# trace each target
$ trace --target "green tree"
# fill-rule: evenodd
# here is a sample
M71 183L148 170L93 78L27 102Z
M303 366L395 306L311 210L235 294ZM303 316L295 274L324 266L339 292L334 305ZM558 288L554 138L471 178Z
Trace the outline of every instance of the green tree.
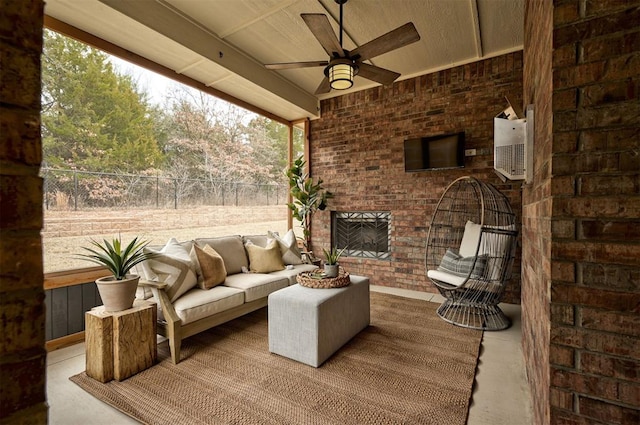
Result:
M44 163L53 166L61 166L94 171L119 171L133 172L161 167L163 156L158 144L160 111L148 105L146 94L138 92L136 85L129 76L116 73L106 54L62 35L46 30L45 34L42 67L43 95L42 126Z

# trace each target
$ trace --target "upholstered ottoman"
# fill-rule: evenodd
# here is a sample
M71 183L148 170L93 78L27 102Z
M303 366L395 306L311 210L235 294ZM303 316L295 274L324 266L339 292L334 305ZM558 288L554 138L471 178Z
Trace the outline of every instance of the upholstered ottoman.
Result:
M268 298L269 351L315 367L319 366L341 347L370 323L369 278L351 275L351 284L345 287L329 289L314 289L301 286L297 284L271 293Z

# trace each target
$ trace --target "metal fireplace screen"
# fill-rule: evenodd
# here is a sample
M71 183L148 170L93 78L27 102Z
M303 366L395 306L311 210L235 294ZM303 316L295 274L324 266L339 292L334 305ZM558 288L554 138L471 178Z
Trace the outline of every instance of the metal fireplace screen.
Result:
M390 212L333 212L332 219L332 239L339 250L347 247L342 255L346 256L379 259L390 259Z

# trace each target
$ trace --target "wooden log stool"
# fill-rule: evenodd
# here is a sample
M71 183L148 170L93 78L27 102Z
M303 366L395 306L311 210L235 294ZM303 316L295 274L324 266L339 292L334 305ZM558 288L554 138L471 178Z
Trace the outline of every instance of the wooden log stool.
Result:
M118 312L105 312L103 306L96 307L85 313L86 375L104 383L114 379L121 381L155 364L157 360L157 351L156 328L157 307L155 303L140 300L136 300L132 308Z

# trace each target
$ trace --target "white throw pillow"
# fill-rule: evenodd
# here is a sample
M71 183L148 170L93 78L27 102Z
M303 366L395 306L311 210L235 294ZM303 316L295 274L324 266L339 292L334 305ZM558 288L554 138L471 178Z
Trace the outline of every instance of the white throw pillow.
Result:
M283 262L287 265L298 265L303 263L301 258L301 254L297 244L297 240L295 234L291 228L282 238L276 233L269 231L268 236L274 239L278 242L282 256Z
M197 277L195 269L190 257L189 251L174 238L171 238L167 243L159 252L149 248L145 248L144 252L151 252L157 254L152 258L141 263L144 274L147 280L166 283L168 285L165 291L171 301L173 301L197 285Z
M478 243L480 238L481 232L481 225L474 223L468 220L465 226L465 230L462 238L459 251L459 255L463 257L471 257L476 255L478 248Z

